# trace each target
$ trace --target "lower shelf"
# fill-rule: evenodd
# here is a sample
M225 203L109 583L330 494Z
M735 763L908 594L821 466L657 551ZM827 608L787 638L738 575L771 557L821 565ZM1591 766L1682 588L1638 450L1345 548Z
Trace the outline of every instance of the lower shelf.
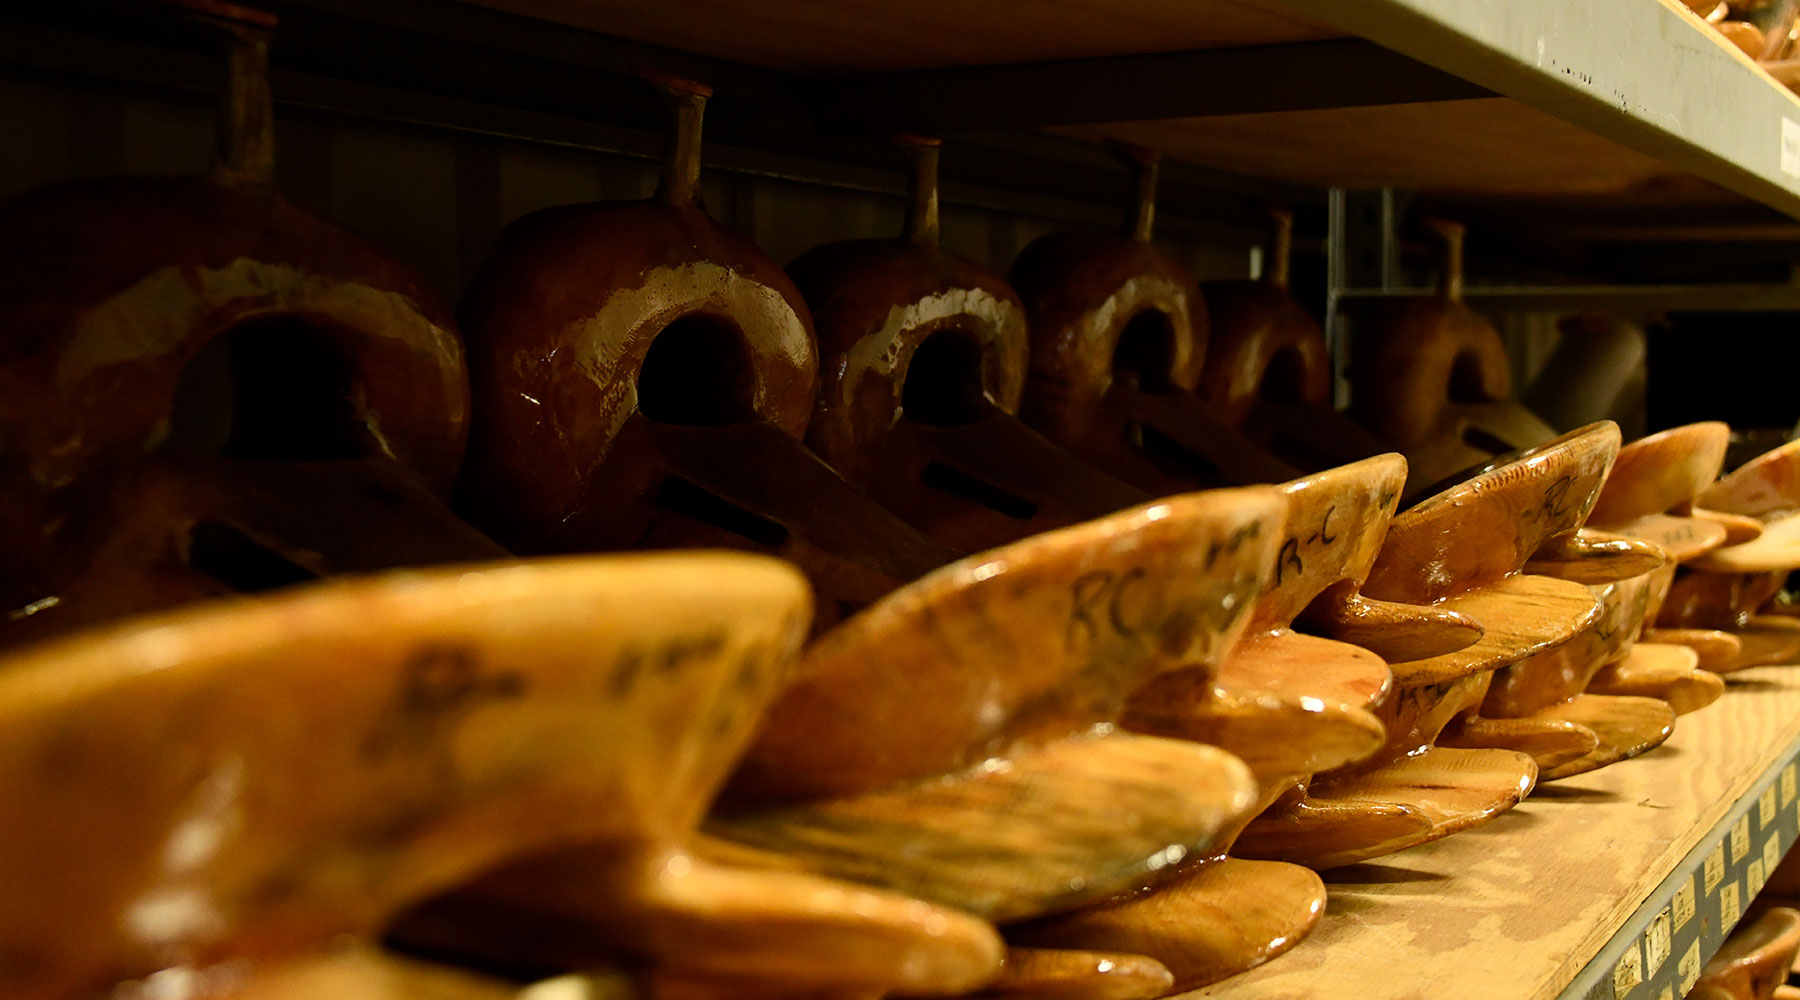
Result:
M1800 755L1800 667L1773 667L1733 673L1723 699L1679 720L1673 737L1658 750L1598 772L1539 786L1523 804L1481 828L1376 861L1327 873L1331 900L1313 937L1272 964L1186 997L1281 998L1354 996L1361 999L1436 997L1592 1000L1673 1000L1682 996L1800 831L1800 798L1796 794L1796 755Z

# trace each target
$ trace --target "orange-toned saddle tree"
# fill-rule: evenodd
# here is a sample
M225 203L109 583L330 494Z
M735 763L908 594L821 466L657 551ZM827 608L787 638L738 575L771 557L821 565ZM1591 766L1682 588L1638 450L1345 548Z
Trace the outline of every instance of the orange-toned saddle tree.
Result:
M609 942L622 954L654 955L657 919L680 913L697 892L718 900L719 875L686 854L700 816L788 675L809 614L805 584L791 568L761 557L710 553L468 565L307 585L280 593L159 612L15 651L0 661L0 712L9 735L0 752L5 802L29 821L0 824L0 872L11 898L0 919L10 958L0 966L0 991L23 1000L105 995L127 981L186 983L209 996L272 996L323 980L381 996L502 996L501 986L450 970L384 958L373 949L399 913L496 866L573 844L606 861L585 888L606 907L647 916L619 926ZM943 941L973 942L962 978L917 977L922 986L968 986L993 972L999 943L980 923L943 910L918 923L911 955L888 951L896 966L944 954ZM836 885L843 931L923 904ZM801 875L741 887L740 894L820 891ZM338 954L345 938L361 941L356 955ZM875 983L907 981L892 968Z
M1700 492L1693 503L1713 517L1730 519L1729 528L1745 522L1737 537L1691 561L1692 572L1681 575L1672 586L1660 620L1665 625L1723 629L1734 633L1740 642L1739 656L1725 669L1800 661L1800 620L1790 615L1764 613L1792 571L1800 564L1800 486L1800 445L1789 443L1754 458ZM1746 538L1758 526L1761 533Z
M81 180L29 193L0 208L0 325L8 331L0 371L0 511L13 528L0 543L0 595L11 613L0 642L11 642L201 597L280 586L333 572L505 555L501 549L451 515L441 502L461 461L469 397L462 352L448 309L417 275L360 239L297 209L274 191L274 134L266 64L274 18L246 7L195 0L177 4L228 40L230 70L219 123L220 159L207 177Z
M1207 283L1202 287L1211 329L1198 391L1234 429L1296 468L1313 471L1353 462L1391 450L1374 435L1333 408L1333 362L1324 332L1288 290L1293 219L1291 209L1271 209L1274 231L1260 280Z
M1407 803L1433 817L1435 837L1467 828L1513 805L1531 788L1540 759L1560 763L1592 751L1598 738L1587 728L1556 719L1489 720L1477 714L1496 670L1568 641L1595 622L1599 608L1583 585L1522 572L1533 559L1553 555L1590 561L1589 573L1629 573L1643 548L1589 550L1573 539L1617 448L1617 428L1605 423L1576 433L1488 471L1395 517L1361 591L1366 597L1459 612L1486 627L1477 641L1446 652L1417 656L1389 652L1396 694L1379 708L1390 736L1384 750L1361 764L1315 778L1307 793L1312 801L1375 800ZM1324 868L1378 857L1326 821L1330 815L1298 805L1289 811L1271 810L1252 824L1240 842L1261 856L1288 857ZM1347 639L1351 633L1314 608L1300 619L1303 625Z
M1733 633L1706 629L1658 628L1656 624L1678 567L1735 539L1744 540L1761 532L1753 520L1694 507L1694 497L1717 478L1729 439L1729 428L1720 422L1689 424L1644 437L1623 447L1589 521L1594 527L1651 540L1670 556L1671 564L1651 575L1646 584L1644 624L1622 655L1615 654L1588 685L1596 693L1648 695L1665 699L1681 714L1714 701L1724 689L1716 672L1729 669L1741 655L1741 642Z
M1031 451L994 448L1002 437L967 432L969 424L1013 422L992 409L993 390L977 400L982 387L1017 384L1024 369L1024 341L964 332L988 327L977 303L1016 299L997 277L945 252L921 231L934 232L934 146L913 140L913 222L905 239L821 246L793 264L815 312L825 371L842 372L842 383L858 388L836 392L827 386L814 419L814 438L852 469L870 469L884 455L895 454L894 438L961 435L957 459L977 459L992 447L990 458L967 464L993 487L1027 502L1042 495L1042 470L1018 462L1032 453L1052 457L1053 468L1082 469L1080 464L1020 427L1012 438L1032 442ZM1185 857L1178 878L1132 907L1107 906L1101 927L1084 914L1013 929L1012 940L1084 948L1084 936L1119 949L1142 926L1150 957L1167 963L1178 987L1195 986L1253 966L1299 941L1323 907L1323 888L1314 874L1277 865L1219 862L1230 840L1222 837L1212 852ZM1171 708L1159 735L1212 741L1253 762L1269 796L1322 760L1343 762L1379 744L1379 723L1362 709L1304 685L1274 693L1274 681L1231 692L1205 674L1180 673L1156 684L1152 701L1167 697ZM900 506L940 539L979 549L1016 540L1056 518L1065 522L1105 513L1120 495L1146 501L1148 496L1115 483L1104 489L1068 489L1024 519L995 516L979 495L934 494L929 513L902 500ZM953 335L984 348L932 357L937 344ZM960 411L979 416L934 426L928 421ZM1378 665L1372 688L1384 685L1387 673ZM1008 323L1022 330L1022 318L1008 312ZM871 357L892 362L871 368ZM1309 698L1319 710L1302 709Z
M1391 306L1354 333L1351 415L1391 447L1407 455L1410 467L1407 495L1412 496L1459 473L1513 451L1540 444L1557 436L1555 431L1513 399L1509 363L1497 330L1463 301L1462 253L1465 230L1460 224L1433 219L1426 223L1445 246L1440 283L1435 296L1409 299Z

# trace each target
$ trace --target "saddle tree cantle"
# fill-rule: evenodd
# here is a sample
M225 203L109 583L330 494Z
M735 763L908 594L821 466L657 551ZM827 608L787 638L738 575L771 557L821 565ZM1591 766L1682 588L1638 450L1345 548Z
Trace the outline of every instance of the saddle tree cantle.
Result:
M1135 171L1135 195L1122 233L1060 232L1037 239L1020 253L1009 275L1030 316L1032 343L1022 416L1037 431L1100 469L1157 493L1206 486L1286 482L1300 472L1240 435L1227 420L1195 394L1207 348L1207 310L1191 271L1151 242L1159 157L1154 151L1115 142L1108 146Z
M10 737L0 751L5 800L33 820L0 827L0 873L19 903L0 916L12 959L0 966L6 996L39 998L104 995L116 984L173 969L225 992L323 956L347 934L371 943L400 911L509 859L581 842L613 861L594 891L652 911L707 874L700 863L677 866L696 823L785 677L806 627L806 587L790 567L755 556L686 553L461 566L315 584L272 595L161 612L18 650L0 662L0 708ZM998 959L997 940L977 922L943 911L917 951L930 955L942 930L978 941L975 980ZM866 906L918 906L869 894ZM670 669L637 671L646 658Z
M0 207L0 324L8 331L0 368L0 512L17 528L0 547L0 588L14 619L0 640L9 643L192 599L283 585L325 574L409 564L504 557L504 552L441 505L461 460L468 405L467 373L450 312L419 277L355 236L304 213L276 194L267 53L274 17L225 3L188 0L175 5L228 40L229 72L219 122L220 159L200 178L128 177L77 181L32 192Z
M913 159L911 223L903 240L836 244L809 251L793 268L815 311L825 370L838 373L844 389L825 388L813 427L817 441L852 469L868 469L880 455L896 450L887 435L946 437L973 422L992 426L1011 419L991 412L994 389L975 402L983 387L1016 385L1025 368L1023 339L997 335L982 314L985 303L1017 300L998 278L936 247L934 144L909 139ZM1177 989L1208 982L1259 963L1290 946L1318 919L1324 895L1315 875L1274 865L1220 862L1230 838L1222 838L1209 853L1189 855L1180 868L1158 873L1166 883L1134 906L1106 906L1105 929L1081 915L1014 928L1012 940L1080 949L1094 946L1087 935L1103 935L1108 947L1126 950L1135 926L1146 928ZM1303 705L1314 693L1303 684L1276 693L1268 683L1238 693L1190 671L1151 686L1177 703L1165 735L1214 742L1252 761L1261 785L1280 784L1288 773L1347 761L1379 744L1379 724L1356 704L1340 704L1321 690L1310 713ZM1012 541L1052 521L1101 515L1118 496L1149 498L1116 484L1107 490L1067 491L1029 518L993 517L977 499L940 494L922 519L930 532L979 549ZM1033 501L1042 494L1041 469L1024 468L1003 453L967 466L1010 495ZM1062 467L1083 468L1026 431L1014 433ZM933 356L935 340L946 337L966 338L982 348ZM959 406L977 417L934 425L930 421L953 415ZM969 447L954 455L959 460L981 459L985 448ZM1003 311L1015 331L1017 311Z
M697 201L703 87L663 82L673 118L659 191L653 201L565 206L543 210L514 222L462 303L473 365L476 420L458 500L471 518L523 552L697 546L744 548L786 557L805 570L819 597L819 631L902 584L960 555L917 532L846 484L799 441L812 415L819 363L810 318L798 292L777 265L751 243L711 221Z
M1711 668L1726 667L1742 651L1738 638L1724 631L1679 629L1659 630L1655 626L1678 566L1726 543L1733 531L1719 518L1693 506L1694 497L1717 477L1729 439L1729 428L1721 422L1689 424L1645 437L1623 446L1588 522L1591 526L1651 540L1668 552L1672 562L1648 577L1642 628L1622 656L1614 656L1590 681L1588 690L1603 694L1632 694L1663 698L1681 715L1713 702L1723 693L1724 683Z
M1315 471L1364 459L1391 450L1376 437L1332 407L1333 362L1323 330L1292 296L1288 288L1293 222L1291 209L1270 209L1274 230L1261 280L1213 282L1202 286L1211 328L1198 392L1236 431L1300 470Z
M1672 585L1660 621L1681 627L1728 630L1740 641L1739 655L1723 669L1730 670L1761 664L1791 663L1800 658L1800 621L1788 615L1762 613L1793 570L1800 564L1800 484L1800 445L1790 443L1763 453L1699 492L1694 507L1712 517L1755 520L1762 530L1758 536L1743 540L1728 538L1727 543L1691 561L1692 571L1682 574Z
M1490 324L1463 301L1462 255L1465 227L1442 219L1424 221L1443 244L1442 275L1435 296L1407 299L1380 313L1367 330L1358 330L1352 361L1352 416L1389 445L1407 456L1410 467L1406 496L1417 496L1423 488L1500 455L1551 440L1558 433L1511 398L1511 369L1499 336Z

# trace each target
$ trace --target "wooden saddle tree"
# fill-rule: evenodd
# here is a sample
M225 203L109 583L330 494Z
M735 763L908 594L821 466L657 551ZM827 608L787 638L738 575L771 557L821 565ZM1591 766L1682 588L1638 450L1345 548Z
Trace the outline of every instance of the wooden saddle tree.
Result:
M1406 496L1415 497L1449 477L1499 456L1556 438L1557 432L1512 399L1510 367L1504 347L1492 325L1463 301L1462 254L1465 229L1460 224L1432 218L1425 223L1445 245L1441 279L1436 296L1408 299L1383 312L1365 329L1358 329L1352 352L1352 416L1386 443L1407 456L1410 467Z
M1800 910L1773 906L1748 926L1741 926L1729 936L1716 954L1704 966L1694 987L1687 995L1694 1000L1775 1000L1800 993L1786 984L1800 946Z
M427 965L333 954L346 936L372 948L399 913L497 865L577 843L606 860L584 889L626 911L673 912L711 876L703 864L679 864L703 812L791 668L810 610L805 584L790 567L760 557L711 553L484 564L320 583L273 594L155 613L15 651L0 661L0 712L9 735L0 754L5 801L33 821L0 825L0 873L12 896L0 919L11 958L0 967L0 990L32 1000L108 994L116 984L171 973L220 996L275 996L321 977L398 996L423 985L494 997L500 989ZM977 943L964 984L992 974L999 943L978 921L939 910L950 936ZM621 927L613 942L626 952L647 944L648 922ZM915 954L941 953L939 927L919 924ZM915 912L920 903L867 894L860 905Z
M13 614L0 642L11 642L201 597L269 588L339 571L504 556L504 551L451 515L441 502L461 461L469 397L462 350L448 309L417 275L357 237L303 212L276 194L266 50L275 21L259 10L190 0L176 4L228 40L229 75L219 122L220 156L210 175L198 178L128 177L77 181L33 192L0 207L0 320L7 337L0 361L0 512L14 528L0 545L0 594Z
M1721 422L1688 424L1642 438L1622 448L1588 522L1591 526L1653 541L1669 555L1671 562L1648 577L1642 626L1620 656L1615 656L1591 679L1588 690L1603 694L1632 694L1663 698L1681 715L1717 700L1724 687L1715 670L1729 667L1741 653L1741 641L1728 631L1693 629L1660 629L1655 625L1679 566L1739 537L1760 532L1759 524L1737 525L1746 519L1694 507L1694 497L1717 478L1728 445L1729 428Z
M1169 673L1192 675L1191 687L1204 689L1247 622L1249 608L1266 580L1284 512L1281 499L1264 488L1174 497L1006 545L955 563L889 596L815 643L732 785L731 808L716 813L710 832L737 843L796 859L808 869L918 896L1007 924L1064 912L1169 879L1185 858L1210 856L1256 804L1256 778L1243 762L1216 746L1114 729L1135 693ZM1034 994L1049 984L1026 977L996 984L1007 995ZM1033 974L1044 972L1042 952L1015 949L1009 958ZM1083 983L1083 996L1106 991L1104 977ZM1096 945L1079 940L1055 942L1091 953ZM930 709L895 712L911 702Z
M1680 627L1725 630L1735 635L1741 644L1737 657L1723 667L1727 671L1755 665L1794 662L1800 658L1800 620L1789 615L1763 613L1792 571L1800 562L1800 488L1800 444L1789 443L1762 454L1700 491L1694 499L1695 509L1711 516L1753 521L1762 530L1754 537L1743 539L1747 531L1689 562L1693 571L1683 573L1672 584L1658 624Z
M1382 441L1332 407L1333 381L1332 360L1324 332L1288 291L1293 219L1291 209L1270 209L1274 230L1261 280L1207 283L1203 288L1211 328L1198 392L1229 424L1253 442L1299 470L1317 471L1367 458L1390 450Z
M853 488L802 444L818 384L818 356L810 317L798 291L775 263L748 241L713 222L699 204L700 134L705 89L693 83L662 81L673 115L659 192L651 201L563 206L534 213L511 224L461 307L474 371L475 420L458 501L474 520L521 552L709 546L760 551L790 559L806 572L818 595L817 631L960 554L919 534Z
M1574 539L1617 447L1617 428L1607 424L1589 428L1486 472L1395 517L1361 591L1372 598L1458 611L1486 627L1477 642L1452 651L1408 660L1390 657L1396 695L1380 706L1390 739L1382 752L1355 766L1314 779L1308 794L1322 800L1367 798L1369 782L1380 785L1383 799L1410 803L1433 817L1435 837L1468 828L1515 804L1531 787L1538 769L1532 751L1577 756L1595 747L1596 737L1583 727L1557 720L1488 720L1476 714L1496 669L1565 642L1593 623L1599 609L1582 585L1523 572L1536 557L1609 563L1620 576L1640 570L1644 547L1613 547L1592 551ZM1302 816L1283 817L1266 814L1246 833L1269 836L1257 848L1326 868L1371 857L1348 845L1339 850ZM1583 567L1593 576L1607 570Z
M1133 505L1144 496L1074 458L1021 423L1016 415L1023 387L1027 338L1025 309L1005 281L974 262L945 251L938 245L937 141L911 136L900 138L911 159L910 204L901 239L848 241L816 247L795 260L788 269L813 310L825 375L808 435L812 448L850 481L903 519L943 543L967 552Z
M1072 524L1151 497L1094 471L1025 428L1012 415L1024 377L1024 318L1016 297L1000 278L936 245L936 142L904 138L912 157L912 213L903 239L828 245L805 254L791 268L814 308L826 369L837 378L824 387L812 435L820 450L874 484L871 490L934 536L963 548L982 549L1015 541L1052 526ZM1206 880L1183 879L1187 913L1232 914L1224 923L1185 920L1187 943L1162 942L1150 959L1168 959L1171 984L1211 981L1264 960L1293 942L1317 919L1323 889L1301 886L1303 898L1294 898L1295 876L1258 881L1267 892L1242 884L1219 896L1231 882L1215 873ZM1320 734L1320 754L1345 752L1322 745L1339 739L1360 747L1376 727L1372 718L1352 707L1337 706L1325 726L1344 730ZM1031 979L1050 956L1038 950L1015 949L1004 992L1021 995L1048 987ZM1187 699L1196 712L1208 711L1214 691L1209 673L1187 672L1170 683L1194 689ZM946 488L945 466L989 491ZM1013 497L1030 507L1028 517L995 502L996 495ZM1060 947L1083 949L1082 933L1054 935ZM1047 924L1013 936L1049 942ZM1072 989L1078 972L1059 967L1059 987ZM1234 710L1251 716L1272 706L1245 703ZM1190 854L1182 870L1192 872L1203 857ZM1242 909L1244 899L1256 899L1260 908Z
M581 205L546 210L514 222L463 304L474 371L475 420L459 500L477 521L525 552L643 547L726 547L777 554L799 565L819 594L819 632L897 587L955 559L958 553L924 537L847 485L798 440L811 414L818 365L810 320L795 288L765 254L709 219L697 201L703 87L683 81L659 81L673 118L659 193L649 202ZM882 963L880 943L890 937L904 945L914 925L895 910L863 923L861 944L838 942L844 957L815 954L810 942L782 945L787 936L812 934L811 923L856 916L848 903L831 912L828 896L781 898L775 891L784 875L730 856L716 865L735 879L763 879L763 894L722 881L719 891L763 906L742 910L695 895L693 920L701 922L710 906L720 920L738 920L742 946L710 964L689 957L663 963L667 976L779 982L793 988L853 973L844 962ZM576 932L544 939L494 928L480 914L497 899L516 912L582 929L642 919L587 897L569 875L595 863L578 852L498 877L411 926L417 939L576 967L607 935ZM945 961L908 958L929 975L967 977L968 937L945 941ZM666 920L656 929L673 947L700 932Z
M1010 273L1030 318L1032 345L1021 413L1031 426L1100 469L1157 493L1196 487L1285 482L1300 472L1240 435L1225 417L1196 395L1207 348L1207 310L1191 271L1151 242L1159 158L1154 151L1115 142L1109 147L1134 169L1137 187L1122 233L1058 232L1038 239L1021 252Z

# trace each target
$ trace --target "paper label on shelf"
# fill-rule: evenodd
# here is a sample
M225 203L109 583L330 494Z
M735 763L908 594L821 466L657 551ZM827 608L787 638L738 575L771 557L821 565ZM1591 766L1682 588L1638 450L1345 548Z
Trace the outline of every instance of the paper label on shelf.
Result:
M1736 924L1741 915L1739 884L1735 878L1722 886L1719 897L1720 925L1722 931L1727 931Z
M1766 831L1770 829L1776 821L1778 808L1777 790L1773 784L1763 791L1758 800L1758 819L1759 829Z
M1746 813L1736 820L1730 832L1730 854L1732 863L1736 864L1749 855L1751 843L1750 816Z
M1764 865L1760 857L1750 861L1747 867L1746 882L1746 891L1748 896L1753 897L1759 893L1766 881Z
M1796 764L1790 762L1781 770L1779 780L1781 805L1787 805L1793 804L1797 797Z
M1644 981L1641 953L1635 941L1614 967L1613 974L1613 994L1615 998L1623 998L1632 989Z
M1762 858L1765 876L1772 875L1776 867L1780 863L1781 857L1779 832L1773 832L1765 839L1762 849Z
M1657 994L1654 1000L1672 1000L1672 991L1670 986L1665 985Z
M1706 894L1710 895L1719 885L1723 878L1725 868L1724 849L1722 844L1715 847L1705 861L1703 874Z
M1692 875L1675 890L1671 906L1674 930L1680 930L1694 916L1696 908L1695 899L1696 894Z
M1702 967L1699 949L1699 940L1694 940L1689 946L1681 958L1678 964L1681 991L1684 995L1691 992L1699 977Z
M1647 976L1654 977L1668 958L1672 949L1671 911L1666 908L1654 917L1644 935L1644 954Z
M1800 122L1783 116L1780 134L1780 168L1782 173L1795 177L1800 177Z

